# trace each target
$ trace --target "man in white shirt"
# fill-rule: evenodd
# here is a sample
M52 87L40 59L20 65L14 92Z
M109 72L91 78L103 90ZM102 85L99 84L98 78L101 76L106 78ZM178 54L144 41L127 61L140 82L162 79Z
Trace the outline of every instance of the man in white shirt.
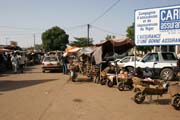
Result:
M21 73L25 72L24 71L25 60L26 61L25 55L21 54L19 57L19 68Z
M17 74L18 61L16 55L17 54L13 54L11 57L12 66L15 74L16 72Z

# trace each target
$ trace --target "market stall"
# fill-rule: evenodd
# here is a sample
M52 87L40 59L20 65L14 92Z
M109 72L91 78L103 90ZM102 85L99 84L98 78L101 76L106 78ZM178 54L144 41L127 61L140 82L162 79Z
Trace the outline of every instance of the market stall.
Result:
M97 64L101 63L103 58L106 56L108 56L108 54L112 53L116 53L121 54L127 52L130 48L134 47L134 45L133 41L128 38L124 39L116 39L108 40L104 42L97 44L96 43L97 48L94 53L93 55L95 59L96 63Z
M118 39L108 40L104 42L97 44L96 45L96 49L93 54L92 57L94 58L95 64L101 65L100 66L99 75L94 76L92 77L99 80L93 80L95 81L99 81L101 78L101 71L109 65L109 61L108 60L104 60L104 58L108 56L112 53L114 54L115 53L121 54L126 52L133 47L134 47L134 45L133 41L128 38L124 39ZM117 73L117 69L116 67L116 71Z

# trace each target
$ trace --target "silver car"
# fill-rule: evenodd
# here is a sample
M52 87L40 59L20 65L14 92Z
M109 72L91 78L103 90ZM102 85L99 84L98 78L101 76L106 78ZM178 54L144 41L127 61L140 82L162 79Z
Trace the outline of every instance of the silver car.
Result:
M117 59L113 62L110 63L113 65L115 65L115 62L117 62L117 64L120 68L124 67L124 64L128 62L132 62L135 61L135 56L127 56L121 59ZM140 58L141 57L137 57L136 55L136 60L137 62Z
M58 56L53 56L55 55L51 56L45 56L42 62L42 72L46 72L44 71L48 70L52 71L50 70L56 70L60 71L62 67L61 61L60 60Z

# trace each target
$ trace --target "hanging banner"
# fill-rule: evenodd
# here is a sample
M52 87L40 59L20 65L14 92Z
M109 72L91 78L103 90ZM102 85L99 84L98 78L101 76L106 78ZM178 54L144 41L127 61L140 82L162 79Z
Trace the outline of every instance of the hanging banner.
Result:
M141 46L160 45L180 45L180 5L178 6L174 6L158 8L146 9L140 10L136 10L135 13L135 43L137 46Z

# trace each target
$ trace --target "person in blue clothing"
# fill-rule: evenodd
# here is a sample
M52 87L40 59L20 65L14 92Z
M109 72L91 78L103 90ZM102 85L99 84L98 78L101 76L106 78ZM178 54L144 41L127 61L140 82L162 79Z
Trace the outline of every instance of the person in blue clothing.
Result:
M66 74L68 73L67 69L67 65L68 61L66 56L62 56L63 69L63 73Z

